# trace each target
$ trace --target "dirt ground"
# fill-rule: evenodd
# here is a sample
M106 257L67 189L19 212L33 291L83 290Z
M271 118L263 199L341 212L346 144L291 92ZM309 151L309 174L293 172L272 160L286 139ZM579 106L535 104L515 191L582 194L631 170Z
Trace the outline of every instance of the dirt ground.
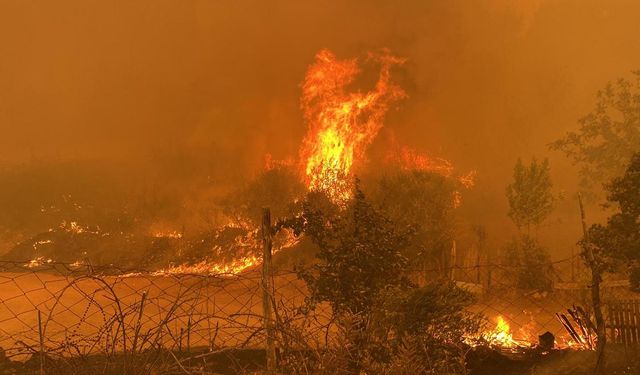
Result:
M54 350L64 350L85 352L133 345L135 330L143 337L160 342L167 348L191 346L232 347L251 345L259 342L262 312L262 296L259 273L253 272L240 277L160 276L139 275L95 277L89 276L75 278L45 273L0 273L0 345L9 357L38 349L39 344L38 323L38 310L40 310L45 347ZM284 305L302 304L301 282L292 275L276 276L278 302ZM122 338L122 330L120 322L124 322L126 341Z

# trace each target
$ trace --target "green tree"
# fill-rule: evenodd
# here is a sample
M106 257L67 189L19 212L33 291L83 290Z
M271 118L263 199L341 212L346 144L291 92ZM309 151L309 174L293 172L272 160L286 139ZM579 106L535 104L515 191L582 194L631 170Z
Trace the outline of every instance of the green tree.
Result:
M607 200L618 209L608 220L606 225L597 224L590 227L587 235L588 241L587 245L591 246L598 265L605 270L611 270L620 265L625 266L629 272L632 290L640 292L640 152L632 156L631 161L623 175L612 180L606 187L608 194Z
M608 181L621 174L634 152L640 149L640 71L634 71L633 80L620 79L615 83L610 83L602 90L598 91L595 109L579 120L579 126L578 130L567 133L564 137L550 144L551 149L562 151L579 166L583 186L592 187Z
M464 362L464 334L473 334L478 327L478 319L464 309L472 302L471 295L451 283L433 283L419 288L409 280L408 260L404 255L413 231L397 225L367 200L356 182L353 197L344 207L337 207L318 192L310 193L304 203L302 215L283 224L294 228L294 233L307 235L318 248L314 265L298 273L309 289L309 309L324 301L332 307L333 320L340 328L343 345L335 355L345 360L334 359L332 363L345 363L346 369L332 369L331 373L387 373L402 366L404 355L411 351L414 363L429 368L432 373L459 373L465 370L458 365Z
M547 158L540 163L534 158L529 166L525 166L519 158L514 168L513 181L506 189L506 194L509 204L509 210L508 215L520 230L525 226L528 234L532 225L537 226L548 217L553 208L555 198L554 197L551 190L552 186L549 164Z
M357 314L366 314L370 313L381 291L389 287L398 287L410 285L407 276L407 260L402 254L407 244L406 236L398 232L392 222L367 202L362 191L356 190L355 196L343 211L335 211L329 215L306 202L302 219L304 231L319 248L317 255L318 262L314 265L311 271L302 274L310 290L313 302L329 302L334 312L340 314L347 312Z

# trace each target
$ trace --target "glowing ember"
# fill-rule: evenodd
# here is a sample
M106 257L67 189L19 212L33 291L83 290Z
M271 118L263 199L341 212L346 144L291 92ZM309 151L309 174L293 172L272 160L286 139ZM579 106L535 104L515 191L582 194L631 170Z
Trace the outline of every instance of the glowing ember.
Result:
M441 158L434 158L423 155L408 147L402 147L397 154L397 156L394 161L398 164L401 169L408 170L416 170L433 172L446 177L452 176L454 168L452 164L448 160Z
M156 232L152 234L153 237L158 238L169 238L178 239L182 238L183 234L177 231L169 231L167 232Z
M459 175L454 173L455 169L452 163L444 158L432 157L422 154L411 148L404 146L402 147L394 146L386 158L386 162L393 166L406 171L423 171L437 174L447 178L450 178L457 183L459 187L466 189L470 189L474 187L475 183L476 171L471 171L465 174ZM462 194L458 191L454 191L452 195L453 206L457 208L462 204Z
M274 159L270 153L266 153L264 157L264 170L267 171L280 168L289 168L295 165L294 159L289 158L282 160Z
M470 189L475 186L476 171L472 171L464 175L458 176L458 180L465 188Z
M476 171L472 171L461 175L454 173L455 169L451 162L443 158L437 157L433 157L422 154L411 148L404 146L402 147L394 147L392 152L387 157L387 162L398 167L403 170L413 170L431 172L447 177L455 178L464 188L470 189L475 185Z
M348 178L354 163L354 158L360 156L375 137L382 126L382 120L392 102L405 97L404 90L390 82L390 71L393 66L401 64L405 61L385 51L381 54L369 56L381 66L375 88L368 92L347 92L347 86L351 84L361 72L357 59L338 60L333 53L327 50L321 50L316 56L315 62L308 70L302 86L303 92L301 104L308 130L300 151L306 183L310 190L323 191L334 201L339 201L349 197L351 193L348 187Z
M61 229L71 233L78 234L83 233L87 231L88 230L77 223L78 222L72 221L70 222L64 221L59 225Z
M36 258L29 261L25 266L25 267L29 268L33 268L42 266L53 262L53 260L49 258L48 259L42 256Z

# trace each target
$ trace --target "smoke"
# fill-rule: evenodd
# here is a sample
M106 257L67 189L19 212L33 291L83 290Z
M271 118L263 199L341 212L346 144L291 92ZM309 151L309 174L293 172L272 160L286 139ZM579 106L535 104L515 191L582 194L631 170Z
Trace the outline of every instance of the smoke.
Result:
M408 61L397 74L408 98L390 112L371 152L381 151L391 139L425 153L450 159L460 170L477 170L476 198L466 199L469 221L493 221L497 227L506 225L504 193L516 157L549 156L557 188L571 192L576 189L575 171L561 155L549 153L545 145L575 127L576 119L593 108L595 91L639 66L640 42L637 33L638 2L618 0L512 1L503 0L394 2L350 0L337 2L261 1L191 1L101 2L64 0L53 2L4 1L0 6L0 157L5 163L63 159L99 159L128 164L127 175L156 180L179 189L196 184L223 189L247 179L259 168L266 152L278 159L295 158L306 130L299 105L303 75L319 49L329 48L340 58L364 57L366 52L385 47ZM553 220L571 220L572 203L567 201L564 215Z

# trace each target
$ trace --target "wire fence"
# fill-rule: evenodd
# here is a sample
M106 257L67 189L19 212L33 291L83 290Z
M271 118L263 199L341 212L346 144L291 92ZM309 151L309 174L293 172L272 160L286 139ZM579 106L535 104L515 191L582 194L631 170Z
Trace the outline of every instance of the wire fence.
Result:
M54 359L100 355L106 360L118 358L124 353L134 354L159 349L196 356L228 349L264 349L263 299L262 274L256 269L236 275L163 274L122 270L112 267L92 267L85 265L50 262L39 263L2 261L0 265L0 347L7 358L22 361L41 356ZM418 284L444 277L451 279L476 296L476 302L470 309L486 316L489 329L497 315L503 317L511 326L511 333L516 338L536 343L540 334L551 331L560 345L571 340L556 314L578 305L590 310L589 274L578 257L574 257L538 265L546 270L552 286L547 290L527 291L519 290L514 283L514 275L519 271L518 267L490 263L467 265L462 261L454 261L452 267L415 270L412 275ZM319 347L330 345L333 331L330 308L321 305L311 314L300 312L308 293L304 282L292 270L275 270L273 274L271 297L274 308L277 328L297 326L305 337L286 337L284 328L280 334L283 340L296 340ZM623 275L613 275L603 282L603 299L605 304L638 298L629 291Z

